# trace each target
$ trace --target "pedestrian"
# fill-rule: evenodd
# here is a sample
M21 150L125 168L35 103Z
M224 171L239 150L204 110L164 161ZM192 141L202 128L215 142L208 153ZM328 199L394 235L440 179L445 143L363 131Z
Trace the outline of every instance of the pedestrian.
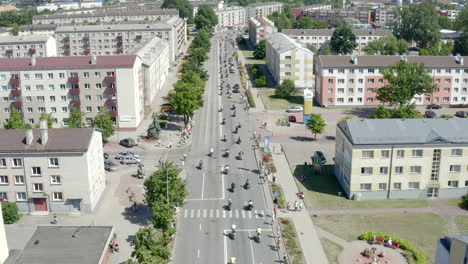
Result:
M283 254L283 263L287 263L287 254L285 251Z
M287 202L287 211L290 211L290 204L291 203Z
M277 206L275 205L274 204L273 213L275 216L277 211Z
M281 240L281 236L279 236L278 235L277 239L276 243L277 241L276 245L278 252L280 250Z
M273 174L273 180L272 178L273 183L276 183L276 178L277 178L276 174Z
M299 206L300 210L302 211L302 210L304 206L303 201L300 201Z
M274 224L275 218L276 220L276 215L273 213L271 217L271 223L272 227Z
M187 160L187 154L185 152L183 155L184 161Z
M299 210L298 209L298 203L299 202L295 201L294 204L295 211Z
M172 143L173 142L169 141L169 146L168 144L169 148L172 148Z

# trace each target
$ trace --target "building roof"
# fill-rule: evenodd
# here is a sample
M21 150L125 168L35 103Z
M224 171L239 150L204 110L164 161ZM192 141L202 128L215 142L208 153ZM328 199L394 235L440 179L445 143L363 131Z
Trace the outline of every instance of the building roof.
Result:
M110 16L108 17L117 16L130 16L153 15L178 15L179 13L177 9L151 9L147 10L139 9L134 10L127 10L116 12L100 12L96 13L74 14L67 14L69 13L61 14L39 15L33 16L33 21L39 19L53 19L78 18L95 17L99 17Z
M96 64L91 64L92 56L82 56L60 57L39 57L35 58L36 62L35 66L31 66L32 58L0 58L0 70L8 71L21 70L29 70L45 68L105 68L128 67L133 67L137 56L135 55L114 55L112 56L97 56Z
M40 42L46 42L51 38L53 38L49 35L27 35L25 36L0 36L0 43L3 44L9 44L18 43L23 44L21 43Z
M468 119L459 119L449 118L447 119L439 118L437 119L349 119L339 122L337 127L345 134L352 144L357 145L386 145L393 144L397 145L414 144L468 144Z
M33 263L37 264L64 263L97 264L103 262L104 255L108 248L108 244L113 231L113 226L38 226L35 232L24 249L13 263Z
M83 25L67 26L65 25L57 27L55 33L78 32L86 32L117 31L124 31L153 30L157 30L172 29L174 25L173 23L179 20L168 20L163 23L152 24L154 23L148 23L140 24L136 22L131 24L124 24L126 23L118 24L113 24L91 25Z
M0 153L24 152L31 153L46 151L46 152L65 151L75 151L86 152L89 146L93 134L94 128L58 128L54 129L48 129L48 139L45 145L42 145L41 140L41 129L33 129L33 139L31 144L27 145L25 140L26 138L27 129L1 129L0 134Z
M273 22L270 20L266 18L262 17L254 17L250 18L249 23L250 21L256 28L267 25L273 27L275 27Z
M252 3L247 6L248 7L257 7L262 6L279 5L283 5L283 3L277 2L260 2L256 3Z
M282 32L287 35L292 36L331 36L333 35L334 29L286 29L282 30ZM373 30L359 29L353 29L353 33L357 36L361 37L362 36L380 36L382 37L389 36L393 35L391 31L389 30L377 29Z
M29 30L44 29L55 30L57 28L57 24L32 24L30 25L21 25L19 28L20 31Z
M443 39L456 39L460 37L463 33L463 32L451 30L447 30L444 29L440 30L442 40Z
M344 68L351 67L357 68L362 67L383 67L400 62L403 56L388 56L374 55L352 56L328 55L319 55L318 62L322 68L331 68L340 67ZM439 68L467 68L468 56L462 56L464 63L459 65L456 56L406 56L408 62L419 63L423 63L426 67ZM357 61L357 65L352 63L352 57L356 57Z
M313 52L309 50L304 48L299 44L294 41L294 40L282 33L275 33L271 38L266 41L279 53L282 53L286 51L288 51L295 48L308 51L312 53Z

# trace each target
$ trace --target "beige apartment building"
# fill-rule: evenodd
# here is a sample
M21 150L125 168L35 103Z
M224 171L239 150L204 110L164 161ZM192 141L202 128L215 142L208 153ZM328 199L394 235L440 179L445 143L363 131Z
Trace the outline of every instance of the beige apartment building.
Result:
M215 10L218 20L218 27L230 27L234 26L243 25L247 22L246 17L246 11L244 7L238 6L233 6L229 7L225 7L218 9Z
M52 36L40 35L34 36L0 36L0 58L13 58L30 57L34 56L39 57L49 57L56 56L57 52L56 44L56 40Z
M386 199L422 199L434 197L449 198L457 198L468 193L468 119L348 119L338 123L336 130L335 163L335 176L348 198L357 200Z
M30 25L22 25L19 27L18 34L19 36L38 35L54 36L57 25L55 24L32 24Z
M92 128L72 128L48 129L45 120L38 129L4 130L0 133L0 195L5 200L16 203L20 211L36 214L45 214L59 212L93 212L106 186L101 132Z
M0 59L0 118L2 125L9 117L11 109L15 108L23 113L24 121L34 126L38 123L41 113L51 113L54 120L54 127L61 127L66 125L69 111L72 106L80 107L85 114L83 118L87 125L91 125L93 119L102 107L106 107L111 115L116 121L116 130L136 130L143 119L144 113L144 97L143 66L140 58L135 55L121 55L119 56L87 56L65 57L24 58Z
M59 56L78 56L95 55L99 56L106 55L129 54L129 51L142 46L142 44L155 37L158 37L168 42L171 61L182 52L182 48L186 40L186 24L185 20L178 17L174 17L158 23L146 24L130 24L94 25L60 26L56 29L55 34L58 45L58 52Z
M334 29L285 29L281 32L294 39L305 47L311 47L316 50L320 50L324 44L329 44L334 31ZM392 36L392 32L389 30L373 30L357 29L353 29L353 32L356 37L356 43L358 44L355 51L356 54L362 54L365 52L363 50L367 45L370 41L376 40L383 37Z
M468 234L457 234L449 235L439 239L437 244L436 249L435 263L440 264L466 264L468 261Z
M246 9L246 13L247 17L245 18L249 19L255 17L265 17L265 18L269 16L275 12L281 13L283 9L283 3L277 2L263 2L261 3L252 3L245 7Z
M270 20L266 18L262 17L256 17L254 18L250 18L249 23L249 39L252 44L255 45L262 40L266 40L272 36L272 35L278 31L273 22Z
M289 79L294 81L296 88L309 88L313 87L314 78L313 71L313 59L314 53L308 49L303 47L292 39L282 33L276 33L271 38L266 41L266 63L269 70L277 83L277 84L281 84L284 79Z

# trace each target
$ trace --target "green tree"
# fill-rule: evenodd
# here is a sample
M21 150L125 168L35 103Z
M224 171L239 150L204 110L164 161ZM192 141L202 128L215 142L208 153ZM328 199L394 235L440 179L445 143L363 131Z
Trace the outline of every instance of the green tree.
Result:
M450 42L445 43L441 41L440 42L427 49L421 48L419 52L419 55L428 56L447 56L453 53L454 49L454 44Z
M267 81L265 76L261 76L259 77L254 80L256 87L266 87L267 85Z
M414 118L422 118L421 114L415 110L416 106L415 104L408 104L410 105L406 105L398 107L392 112L391 118L407 118L405 119Z
M149 177L145 180L144 184L145 188L145 199L150 208L158 201L162 201L165 203L170 203L171 205L180 207L184 204L184 200L187 194L186 187L186 181L181 179L179 176L181 170L176 164L172 163L164 163L160 168ZM162 194L162 197L158 196Z
M18 213L18 208L16 203L14 202L9 202L3 201L5 202L1 202L2 212L3 219L5 224L12 224L19 220L20 219L20 215Z
M439 117L442 118L454 118L454 116L452 115L447 114L443 114Z
M201 67L194 62L190 62L189 60L189 62L184 64L182 72L184 73L184 75L189 72L193 72L197 74L202 80L207 81L209 76L206 70Z
M275 90L275 95L277 98L288 99L291 95L294 90L295 86L294 81L293 81L289 79L286 79L282 81L282 82Z
M11 27L10 31L11 35L16 36L18 36L19 30L19 25L15 23L11 25Z
M190 45L191 50L197 48L204 48L207 52L210 48L211 44L210 45L210 40L211 36L209 32L206 28L204 28L200 30L199 31L193 40L191 46Z
M302 17L302 18L298 20L295 26L295 28L300 29L325 29L326 27L326 23L324 22L315 20L309 17Z
M194 88L189 84L183 82L179 84L175 94L171 99L171 102L174 107L175 111L179 114L184 116L184 120L185 126L188 124L189 118L193 116L194 112L200 107L199 97L195 88Z
M103 140L105 141L114 134L115 130L114 129L114 122L109 114L108 108L102 107L94 119L92 124L94 128L99 128L101 131Z
M40 118L39 116L39 120L46 120L47 122L47 126L48 128L52 128L53 126L53 117L51 113L49 114L45 113L41 113Z
M383 77L387 80L388 84L385 86L377 90L377 99L384 103L389 103L392 105L397 104L401 106L407 105L414 97L417 94L431 93L433 91L432 78L429 74L427 69L423 64L409 63L403 61L396 64L385 67L382 71Z
M320 134L324 132L325 130L326 124L324 120L320 114L312 114L310 119L307 122L307 128L315 135L314 137L315 141L317 138L317 134Z
M468 192L467 194L461 197L461 201L459 205L462 209L468 210Z
M72 106L70 110L69 116L67 119L68 123L67 127L70 128L80 128L84 126L83 121L82 123L82 118L84 115L84 113L78 107Z
M468 31L464 33L463 33L459 38L455 40L454 45L454 53L463 55L464 56L468 56Z
M168 238L164 233L162 236L157 234L155 230L151 226L147 226L141 229L136 233L133 241L134 245L134 249L131 255L133 257L138 261L131 260L127 261L127 264L131 263L140 264L164 263L168 263L170 258L171 253L168 248Z
M390 113L386 107L382 105L379 105L374 113L373 113L368 117L371 119L384 119L391 118L391 114Z
M394 36L388 36L386 37L380 38L369 42L364 49L367 55L374 55L378 54L383 55L394 55L407 53L409 45L406 41L402 39L398 39Z
M268 18L272 21L273 21L275 25L278 29L280 31L283 29L292 29L294 26L296 22L295 16L289 10L285 9L284 11L280 13L275 11Z
M205 82L200 76L200 75L193 71L188 71L186 72L185 72L180 81L182 82L189 83L195 88L199 90L202 94L205 88Z
M197 47L199 48L195 48L191 49L189 60L190 61L195 63L200 66L202 63L203 62L208 59L207 51L202 47Z
M188 0L164 0L162 6L162 8L174 8L178 10L179 12L179 16L183 18L191 19L193 15L193 7Z
M155 139L159 138L161 129L157 115L154 113L153 112L152 118L152 122L147 130L147 136L145 136L149 139Z
M339 18L337 19L333 19L330 23L333 28L337 28L346 27L347 25L345 21L343 19Z
M197 14L194 19L195 23L197 29L201 29L205 27L210 28L212 28L218 24L218 19L216 14L211 6L207 5L203 5L198 8L198 10Z
M400 22L394 24L394 32L398 38L402 38L409 42L415 41L419 48L428 48L437 43L441 38L436 9L434 5L425 1L424 3L412 4L411 6L403 7L400 13Z
M468 33L468 8L464 8L462 9L461 9L456 19L453 23L452 28L455 30L463 32Z
M452 20L449 18L445 16L438 16L437 19L438 19L438 23L441 29L451 29L452 27Z
M10 113L9 119L4 124L4 128L7 129L22 129L29 128L29 125L25 124L23 121L23 119L21 113L16 110L16 108L13 108Z
M265 58L266 54L266 44L265 46L266 41L265 40L261 40L258 44L255 45L255 48L253 54L256 59L260 59L260 60Z
M344 54L352 54L354 50L355 50L357 46L356 37L350 28L345 27L341 27L334 30L333 34L330 41L330 45L333 51L337 53Z
M164 202L164 199L165 195L161 194L159 194L157 198L159 198L153 204L150 208L151 208L152 214L152 223L155 228L165 231L169 230L170 226L170 221L172 220L174 213L174 207L172 204Z

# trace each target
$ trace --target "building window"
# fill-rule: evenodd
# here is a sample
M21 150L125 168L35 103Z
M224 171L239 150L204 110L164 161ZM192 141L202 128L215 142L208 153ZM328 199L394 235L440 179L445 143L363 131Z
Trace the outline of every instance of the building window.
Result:
M58 158L49 158L49 167L59 167L59 162Z
M368 79L368 83L374 83L374 79L372 78L373 79Z
M22 166L22 160L17 158L16 158L12 160L13 164L13 167L16 168L21 168Z
M458 165L450 165L450 172L452 173L456 173L460 172L460 167L462 166Z
M371 185L370 183L366 183L364 184L360 184L360 190L363 191L371 191Z
M337 88L337 93L344 93L344 90L346 89L342 88Z
M285 64L285 68L291 68L291 64Z
M338 79L338 83L340 84L344 84L345 82L345 80L343 79Z
M406 151L402 150L397 150L397 158L404 158L404 152Z
M53 73L48 73L48 79L53 79Z
M393 184L393 188L396 190L401 190L401 188L402 184L398 182L397 182Z
M422 157L423 155L423 150L412 150L412 157Z
M4 158L0 159L0 168L6 168L6 160L7 159Z
M331 84L335 83L334 82L334 80L332 79L328 79L328 83Z
M379 183L379 190L386 190L387 188L387 183Z
M52 175L51 178L51 184L61 184L61 177L58 175Z
M42 80L42 74L38 73L36 74L35 75L35 79L38 80Z
M8 176L0 176L0 185L8 185Z
M388 174L388 167L380 167L380 174L384 175Z
M373 171L373 168L371 167L361 167L361 174L364 175L372 175Z
M452 151L452 156L462 156L462 149L452 149L451 153Z
M33 184L33 192L43 192L43 185L40 183L37 183Z
M422 170L422 167L420 166L411 166L410 169L410 173L416 174L420 174Z
M15 176L15 184L20 185L24 184L24 176L20 175L16 175L18 176Z
M402 174L403 172L403 167L401 166L396 166L395 169L395 174Z
M408 189L419 189L420 183L418 182L409 182L408 185Z
M457 188L458 186L458 181L448 181L448 187Z
M0 192L0 197L2 197L4 201L8 201L8 197L6 192Z
M362 157L366 159L373 159L374 157L374 151L362 151Z
M328 88L328 93L333 93L333 88Z
M285 76L291 76L291 72L285 72Z
M381 158L389 158L390 151L388 150L382 150L381 153Z
M32 176L41 176L41 168L39 167L32 167Z
M62 201L63 199L63 193L59 192L53 192L52 195L52 200L55 201Z
M26 201L26 193L24 192L17 192L16 195L16 200L19 201Z

